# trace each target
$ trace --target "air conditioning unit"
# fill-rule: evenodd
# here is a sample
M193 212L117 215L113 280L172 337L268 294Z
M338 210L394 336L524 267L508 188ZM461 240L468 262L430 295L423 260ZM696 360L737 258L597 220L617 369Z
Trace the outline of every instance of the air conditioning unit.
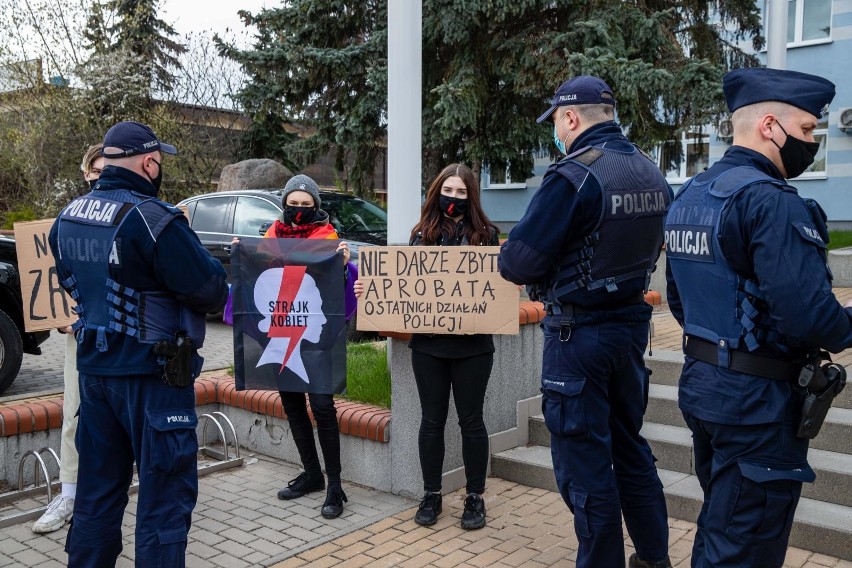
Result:
M841 108L838 112L838 128L842 131L846 133L852 133L852 108Z
M733 134L733 125L731 119L724 119L719 121L716 131L717 131L717 138L721 140L728 141L732 140Z

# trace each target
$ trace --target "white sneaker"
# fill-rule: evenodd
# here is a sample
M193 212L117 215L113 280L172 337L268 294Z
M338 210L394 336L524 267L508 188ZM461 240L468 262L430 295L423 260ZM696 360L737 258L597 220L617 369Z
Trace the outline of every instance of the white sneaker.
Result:
M61 529L73 516L74 499L60 495L52 500L45 512L34 524L32 528L33 532L38 533L49 533Z

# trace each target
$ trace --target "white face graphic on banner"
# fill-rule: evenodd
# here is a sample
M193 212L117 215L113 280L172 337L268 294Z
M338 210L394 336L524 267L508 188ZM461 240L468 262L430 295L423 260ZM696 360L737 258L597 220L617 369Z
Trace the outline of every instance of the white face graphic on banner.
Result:
M254 304L264 318L258 325L258 329L269 336L269 341L257 364L258 367L265 364L276 364L281 366L280 373L284 367L288 368L306 383L310 382L301 354L301 345L304 340L317 343L327 320L322 311L322 299L315 281L311 276L306 274L304 266L289 266L265 270L257 279L254 290Z

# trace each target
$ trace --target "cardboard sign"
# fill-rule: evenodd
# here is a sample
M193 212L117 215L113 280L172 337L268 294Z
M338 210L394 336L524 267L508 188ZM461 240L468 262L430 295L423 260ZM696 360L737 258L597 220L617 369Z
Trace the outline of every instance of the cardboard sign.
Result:
M360 247L359 252L359 279L364 283L364 292L358 301L357 329L368 331L389 331L407 333L462 334L471 333L518 334L519 291L517 286L503 279L498 273L497 262L499 246L424 247L393 246L389 247Z
M71 325L78 319L72 311L75 303L60 285L53 256L49 247L47 237L54 222L53 218L37 221L14 223L14 229L21 284L25 330L29 332L49 330Z

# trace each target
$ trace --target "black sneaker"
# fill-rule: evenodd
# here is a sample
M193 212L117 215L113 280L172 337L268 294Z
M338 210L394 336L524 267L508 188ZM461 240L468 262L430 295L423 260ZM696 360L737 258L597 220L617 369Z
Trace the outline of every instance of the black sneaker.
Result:
M629 557L628 568L673 568L669 558L655 562L651 562L639 559L637 555L634 553Z
M486 523L485 505L484 500L480 494L469 493L464 502L464 509L461 520L461 527L466 530L478 529L484 527Z
M442 512L442 497L440 493L434 493L427 491L421 501L417 512L413 520L418 524L424 526L430 526L436 524L438 515Z
M325 488L325 484L323 476L314 477L304 472L288 483L287 487L279 491L277 495L280 500L289 500L301 497L306 494L311 492L320 491Z
M343 503L349 501L340 485L330 485L328 491L326 499L321 511L322 516L327 519L331 519L339 517L342 513L344 508Z

